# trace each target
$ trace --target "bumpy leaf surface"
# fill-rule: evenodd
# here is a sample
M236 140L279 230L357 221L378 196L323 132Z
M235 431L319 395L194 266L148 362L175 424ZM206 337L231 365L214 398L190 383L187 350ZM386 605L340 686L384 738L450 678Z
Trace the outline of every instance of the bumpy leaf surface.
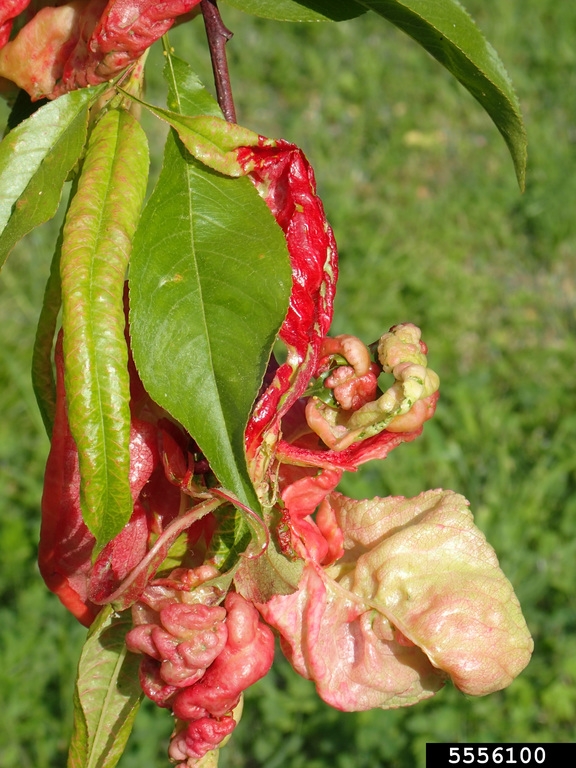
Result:
M424 651L435 667L447 671L461 691L473 695L483 695L506 687L528 663L533 644L511 584L500 569L495 552L475 525L466 500L452 491L432 490L412 499L393 497L358 502L334 493L331 500L339 524L344 532L348 559L357 559L355 570L339 581L385 615L402 634Z
M457 0L357 0L361 4L387 19L419 43L468 89L488 113L503 136L511 153L520 187L524 188L526 161L526 136L517 98L510 80L498 55Z
M306 567L297 591L290 595L278 595L260 608L264 618L281 632L283 650L296 671L304 677L314 680L319 694L328 704L344 711L361 711L377 707L386 709L412 705L431 696L443 686L443 675L436 670L418 647L399 642L389 620L373 611L368 604L350 592L343 589L322 570L309 563Z
M107 606L100 614L91 628L80 658L74 698L74 729L68 757L68 768L113 768L121 757L143 695L138 680L139 657L128 652L125 642L125 635L132 625L130 614L114 615L112 609Z
M100 544L104 544L120 531L132 513L132 499L129 482L130 392L123 298L125 276L134 233L145 193L148 169L148 153L146 137L136 120L126 110L110 110L93 130L77 191L70 205L65 223L61 260L65 370L65 378L70 428L79 450L82 512L86 523Z
M343 556L332 566L323 568L309 559L295 593L273 596L259 607L265 619L281 633L283 649L298 673L313 680L321 697L333 706L349 711L410 705L438 691L447 675L466 694L483 695L507 687L528 663L533 645L513 589L499 567L495 553L474 524L465 499L450 491L434 490L409 500L399 496L358 502L333 491L322 504L317 516L329 512L343 533ZM250 583L244 573L243 594L257 591L264 581Z

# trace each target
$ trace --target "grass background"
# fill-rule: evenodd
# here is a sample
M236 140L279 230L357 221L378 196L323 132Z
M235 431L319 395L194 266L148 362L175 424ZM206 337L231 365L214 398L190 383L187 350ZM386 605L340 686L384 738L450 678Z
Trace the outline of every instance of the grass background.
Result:
M576 714L576 422L574 377L576 313L576 163L576 5L548 0L508 0L504 3L469 0L466 5L502 57L516 85L526 119L530 154L527 190L520 196L503 140L476 102L417 45L373 14L341 24L307 25L279 24L244 16L222 3L223 17L236 34L228 49L240 122L264 134L285 137L303 146L315 168L319 189L339 244L341 272L333 332L355 333L369 343L395 322L412 321L422 326L433 368L440 374L442 395L436 415L420 439L346 479L345 492L358 497L394 494L413 495L432 487L449 487L469 497L477 522L495 548L523 606L536 646L532 663L508 690L476 700L449 688L411 709L342 714L322 704L310 683L297 677L280 659L271 674L247 692L244 718L221 759L222 768L376 768L423 768L426 741L459 742L574 741ZM15 249L0 279L0 674L0 765L4 768L58 768L65 766L75 665L85 633L46 590L35 566L43 469L48 447L29 381L31 345L58 222L53 222L33 233ZM166 765L165 742L171 726L168 714L145 705L119 768L159 768ZM210 71L201 24L197 21L171 34L176 50L209 83ZM163 129L147 120L157 170ZM152 93L162 55L156 50L150 71Z

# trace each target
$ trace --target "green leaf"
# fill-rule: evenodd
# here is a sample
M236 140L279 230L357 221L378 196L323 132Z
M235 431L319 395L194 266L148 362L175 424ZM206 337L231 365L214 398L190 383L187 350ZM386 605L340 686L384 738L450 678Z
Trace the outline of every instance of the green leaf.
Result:
M222 118L222 112L217 102L206 89L197 75L186 62L173 55L169 48L166 44L164 49L166 60L164 71L164 76L169 86L168 105L171 110L181 115L210 115Z
M245 505L258 510L258 503L247 471L244 447L244 431L254 399L260 387L274 339L286 313L291 285L291 273L284 236L248 178L229 178L208 169L193 159L171 132L167 141L164 162L159 181L146 207L136 236L130 270L131 338L135 364L150 395L184 425L197 442L223 486L234 493ZM171 104L198 109L198 92L186 93L186 82L168 72Z
M273 140L262 140L257 133L227 121L221 117L210 115L184 115L156 107L130 95L131 99L139 103L160 119L166 122L175 129L187 150L201 163L218 172L228 176L238 177L246 174L246 168L238 162L236 151L238 147L255 146L263 143L268 146L274 146Z
M35 227L51 218L57 210L65 180L80 156L86 140L89 107L102 91L102 87L94 89L83 89L65 95L45 105L11 131L0 144L0 265L1 267L12 248L21 238Z
M341 21L357 17L366 12L355 0L302 0L298 2L291 0L226 0L227 3L247 13L265 18L281 21L298 22Z
M67 768L113 768L121 756L130 733L143 695L138 680L139 656L128 652L125 642L125 636L132 626L130 614L115 615L110 607L106 607L100 613L91 628L81 654L74 696L74 728L68 756Z
M217 527L212 536L206 558L212 563L223 573L231 569L246 550L250 543L252 536L245 515L241 510L230 505L225 505L213 513L217 521Z
M519 104L510 79L497 53L487 41L467 12L456 0L357 0L363 5L385 18L414 39L421 45L464 85L486 110L503 136L511 154L520 188L524 190L527 152L527 141Z
M132 241L145 193L148 169L148 152L145 134L130 113L123 110L109 110L93 130L76 192L70 204L65 224L61 258L65 371L70 429L78 447L81 479L80 498L84 520L101 545L113 538L131 517L132 503L129 481L129 447L130 425L128 355L124 331L123 290Z
M58 317L61 305L60 257L62 242L62 229L61 229L52 261L50 273L46 285L34 343L32 362L32 382L34 391L43 422L49 438L51 437L56 407L56 388L52 362L52 352Z

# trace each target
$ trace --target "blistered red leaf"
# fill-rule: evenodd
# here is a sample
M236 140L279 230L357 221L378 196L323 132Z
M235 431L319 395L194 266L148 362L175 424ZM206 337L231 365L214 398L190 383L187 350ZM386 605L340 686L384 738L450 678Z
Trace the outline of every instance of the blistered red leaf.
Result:
M238 157L240 163L251 170L249 175L265 201L285 235L292 268L293 281L288 312L279 334L289 350L287 361L276 370L273 380L259 399L246 429L246 444L249 457L253 459L265 433L277 434L281 418L304 392L316 367L321 346L332 321L334 295L337 276L337 251L333 232L327 221L321 201L317 194L313 170L301 150L286 141L278 141L274 147L252 147L239 150Z
M148 48L170 28L178 17L188 14L199 4L200 0L168 0L158 3L146 0L74 0L55 6L44 6L26 23L13 40L8 41L13 15L18 15L20 6L15 2L6 4L4 17L0 6L0 75L27 91L32 99L55 98L74 89L104 82L138 60ZM21 0L22 8L27 5Z
M342 409L348 411L356 411L368 402L374 400L377 391L379 370L376 364L372 364L366 373L359 377L352 366L339 366L325 379L325 386L333 390L334 398Z
M110 0L107 4L101 0L91 0L83 16L81 31L73 51L65 62L60 80L51 94L52 98L75 88L98 84L110 78L138 59L150 46L171 28L177 17L189 13L201 0L165 0L159 3L152 0Z
M3 0L0 3L0 49L8 42L12 28L14 19L27 8L31 0Z
M409 442L419 437L422 431L422 427L412 432L393 433L385 430L360 442L354 443L347 449L340 451L329 450L322 446L319 439L316 440L319 448L312 448L295 443L290 443L284 440L278 442L276 456L278 460L305 466L311 466L329 469L341 469L347 471L356 471L360 465L370 460L386 458L389 452L404 442Z
M72 53L80 32L81 19L85 4L83 0L77 0L57 7L49 6L41 9L19 32L14 39L6 43L0 51L0 76L12 81L19 87L27 91L33 101L50 96L62 74L65 62Z
M217 718L225 716L236 706L243 691L267 673L272 663L274 651L274 638L270 629L261 622L258 612L251 604L238 594L232 592L227 595L224 605L227 611L226 623L228 631L228 638L225 647L199 682L177 694L173 704L174 714L180 719L187 720L198 719L199 715L210 715Z
M223 607L198 604L186 604L176 600L161 609L154 617L154 623L138 625L128 633L126 640L127 646L130 651L144 654L161 663L158 671L152 666L152 683L160 678L162 683L179 688L184 688L192 685L198 681L224 648L228 635L228 628L225 622L227 612Z
M137 501L134 506L134 510L129 521L119 534L106 544L98 556L89 574L88 593L90 600L98 605L104 603L131 571L135 568L145 555L148 547L148 538L149 532L146 512Z
M158 449L158 429L156 425L142 419L132 418L130 432L130 461L129 480L134 506L133 514L124 529L104 547L93 565L92 561L95 539L83 521L80 504L80 481L77 446L70 432L67 416L62 338L60 333L55 352L56 374L56 411L50 451L46 468L42 504L42 520L38 558L40 571L47 585L82 623L89 626L101 606L111 596L126 577L142 560L148 551L150 530L162 530L180 511L180 492L165 477ZM149 481L156 477L154 488L159 496L159 504L151 503Z
M186 768L196 763L196 758L200 759L209 752L217 748L221 743L235 728L236 722L232 716L218 718L202 717L197 720L186 724L183 730L177 732L172 738L169 749L169 755L172 761L183 761L177 768Z
M69 428L66 410L66 399L64 385L64 368L62 350L62 335L57 342L55 357L56 369L56 408L51 446L46 467L42 500L42 518L38 558L40 572L49 589L55 593L68 610L84 625L89 626L100 609L88 600L88 581L92 565L91 558L95 540L83 521L79 502L80 480L77 449Z
M290 531L290 539L291 549L304 559L311 559L318 563L324 564L335 561L342 554L341 547L337 544L338 538L335 531L331 532L331 544L311 516L330 491L334 490L341 478L342 472L338 470L325 470L318 475L312 476L305 476L286 486L281 495L285 507L282 519Z

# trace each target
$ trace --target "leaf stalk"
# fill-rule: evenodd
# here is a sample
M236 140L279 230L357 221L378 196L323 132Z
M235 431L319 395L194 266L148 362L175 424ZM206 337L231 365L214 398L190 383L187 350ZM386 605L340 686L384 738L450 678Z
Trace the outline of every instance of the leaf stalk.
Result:
M236 123L236 115L231 86L225 47L227 42L232 38L233 34L224 24L220 15L216 0L202 0L201 5L211 59L218 102L225 118L229 122Z

